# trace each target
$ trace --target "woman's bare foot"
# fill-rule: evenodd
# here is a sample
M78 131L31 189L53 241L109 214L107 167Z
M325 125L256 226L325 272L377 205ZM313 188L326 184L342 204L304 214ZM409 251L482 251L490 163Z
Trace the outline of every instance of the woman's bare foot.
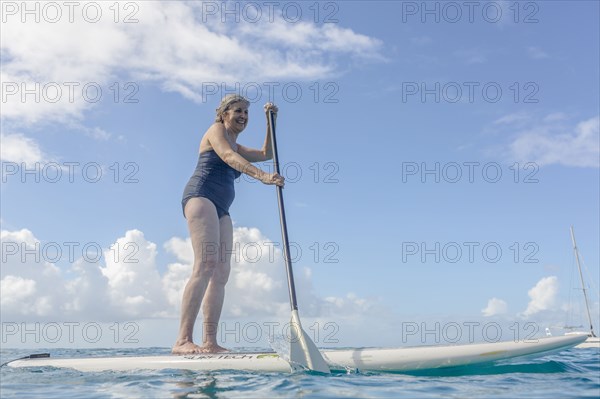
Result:
M197 345L190 341L182 341L184 342L177 341L175 345L173 346L172 351L173 354L190 354L205 353L201 347Z
M220 346L217 344L208 344L204 343L201 348L200 346L200 351L203 353L211 353L228 352L229 350Z
M200 346L190 341L177 341L175 345L173 346L172 351L173 354L188 354L211 353L228 352L229 350L220 346L217 344L204 344Z

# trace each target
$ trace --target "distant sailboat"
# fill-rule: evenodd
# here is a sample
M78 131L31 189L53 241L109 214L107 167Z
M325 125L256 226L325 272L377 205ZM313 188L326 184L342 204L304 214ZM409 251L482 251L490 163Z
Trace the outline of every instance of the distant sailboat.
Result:
M575 331L566 333L565 335L588 335L587 340L580 344L575 347L579 348L600 348L600 338L596 336L593 326L592 321L586 287L584 281L583 275L580 263L579 254L575 239L573 227L571 225L570 229L573 247L578 268L585 304L589 326L589 331Z

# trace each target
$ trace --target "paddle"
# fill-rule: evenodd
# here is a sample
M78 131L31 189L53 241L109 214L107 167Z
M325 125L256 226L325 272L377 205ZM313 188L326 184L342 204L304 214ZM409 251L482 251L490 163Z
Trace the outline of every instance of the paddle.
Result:
M322 355L310 338L302 328L299 317L290 252L282 190L282 186L276 186L278 199L282 235L284 246L284 258L286 267L292 316L291 319L291 329L292 333L290 345L290 361L314 371L325 373L330 373L329 368ZM280 174L275 131L275 120L273 111L269 110L268 115L268 121L272 146L274 167L277 174Z

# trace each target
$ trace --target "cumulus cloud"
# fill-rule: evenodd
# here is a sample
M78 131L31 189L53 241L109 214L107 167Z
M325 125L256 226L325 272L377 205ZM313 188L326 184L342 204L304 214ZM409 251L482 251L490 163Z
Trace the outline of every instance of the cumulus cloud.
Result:
M526 309L522 314L523 317L528 317L545 310L549 310L553 308L556 302L558 291L558 278L555 276L543 277L533 288L528 291L528 295L530 299Z
M157 250L155 244L146 240L143 233L138 230L131 230L126 232L125 236L118 239L104 254L106 266L100 269L108 281L108 292L112 304L119 306L121 313L133 316L144 314L154 317L164 306L164 297L160 294L162 286L156 263Z
M232 256L232 269L226 291L226 298L222 317L238 317L289 316L289 305L287 283L283 261L281 245L265 236L257 228L236 227L234 231L234 246ZM169 253L177 258L177 262L169 264L163 279L163 288L170 304L178 311L185 283L191 272L193 260L193 255L190 239L173 238L165 244L165 248ZM327 298L323 299L317 297L312 290L310 268L295 267L295 282L303 304L303 314L308 315L324 314L329 308Z
M32 280L12 275L9 275L2 279L0 284L2 303L8 306L14 306L27 300L35 294L36 290L36 282Z
M494 297L489 300L486 308L482 309L483 316L489 317L504 314L506 314L508 309L507 303L503 300Z
M24 320L54 319L75 321L92 319L105 322L149 318L169 318L179 316L182 293L192 269L193 255L190 239L174 237L164 243L163 249L176 260L166 266L166 272L157 262L159 247L138 230L130 230L101 252L97 258L93 254L76 259L65 267L48 261L47 243L40 242L29 229L16 231L2 231L3 252L1 304L2 316ZM280 244L275 243L255 228L237 227L234 231L234 243L230 281L227 286L223 318L260 317L289 318L288 290ZM351 294L341 298L333 297L320 298L312 289L310 269L300 267L295 270L296 283L303 308L303 315L311 317L354 316L375 309L378 302ZM23 248L28 251L25 258Z
M203 85L208 82L222 83L245 82L250 76L254 82L291 79L314 80L339 74L339 65L348 66L348 60L382 60L380 41L336 24L317 25L306 21L291 23L285 21L280 12L275 12L272 19L265 14L257 21L221 22L221 15L208 15L201 2L136 2L137 9L122 13L119 23L115 23L114 4L99 2L103 17L91 24L81 17L81 8L75 11L73 22L65 16L53 24L44 18L37 24L31 17L23 24L19 15L8 15L3 26L2 54L3 58L2 80L4 93L2 117L28 124L44 121L77 122L95 104L97 88L101 91L101 99L112 99L115 94L113 82L148 82L196 101L201 101ZM28 94L27 101L23 101L23 87L35 91L42 101L32 101L34 94ZM130 15L130 24L122 21L126 15ZM101 139L107 135L101 132Z
M3 317L13 314L28 315L42 317L50 316L60 305L64 299L64 291L55 288L62 286L63 274L57 266L45 259L42 254L45 250L48 257L54 257L53 247L42 248L38 239L27 228L16 231L1 230L0 239L2 243L2 266L0 270L1 284L0 300Z

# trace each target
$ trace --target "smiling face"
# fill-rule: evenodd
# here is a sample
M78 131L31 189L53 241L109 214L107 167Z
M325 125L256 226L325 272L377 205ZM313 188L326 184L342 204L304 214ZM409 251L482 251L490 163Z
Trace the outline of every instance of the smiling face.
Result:
M228 110L222 115L223 123L227 129L235 133L239 133L246 128L248 121L248 105L244 102L235 102L229 106Z

